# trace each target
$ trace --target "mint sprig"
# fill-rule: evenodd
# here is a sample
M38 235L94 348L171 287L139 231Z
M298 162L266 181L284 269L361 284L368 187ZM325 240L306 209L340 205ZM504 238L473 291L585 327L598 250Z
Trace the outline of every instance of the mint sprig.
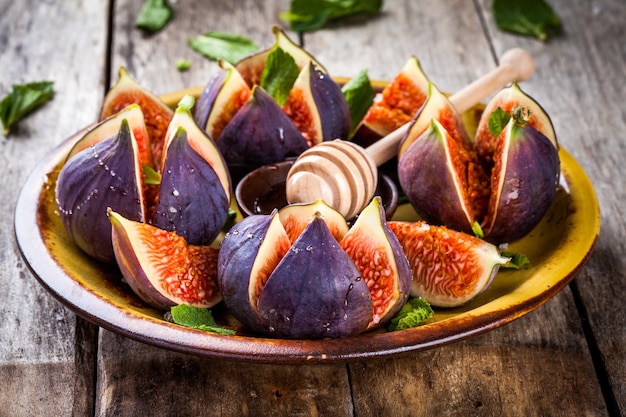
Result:
M136 27L150 33L155 33L163 29L173 16L173 11L167 0L146 0L135 22Z
M246 56L256 52L259 48L253 41L246 37L240 35L222 32L210 31L196 37L188 39L188 44L193 50L210 59L215 60L222 59L234 65L238 61Z
M282 12L278 15L282 20L288 23L291 30L299 32L304 32L313 31L322 28L330 22L339 19L358 14L366 14L371 15L379 13L382 7L383 0L292 0L288 11Z
M498 28L505 31L528 36L532 36L544 41L561 26L560 20L550 5L543 0L494 0L492 4L492 10L495 22Z
M409 299L395 317L393 317L388 326L388 331L396 331L416 327L420 325L429 318L433 316L434 312L428 301L421 297L417 297Z
M284 105L295 82L300 72L300 71L293 57L278 46L272 50L267 58L266 64L263 70L260 83L261 87L273 97L280 106Z
M488 120L488 129L492 136L498 137L502 131L506 126L511 118L511 115L505 111L500 107L499 107L491 113Z
M234 331L230 329L226 329L217 325L210 310L204 308L181 304L171 308L170 310L173 322L179 325L195 329L227 335L235 335Z
M342 87L342 91L347 101L351 117L351 122L350 137L351 137L371 106L376 94L372 86L368 75L368 71L365 69L359 72L356 76L352 78Z
M501 256L510 258L510 260L507 264L501 265L501 267L510 269L514 269L519 270L525 266L530 264L530 260L526 255L519 253L513 253L505 251L501 251Z

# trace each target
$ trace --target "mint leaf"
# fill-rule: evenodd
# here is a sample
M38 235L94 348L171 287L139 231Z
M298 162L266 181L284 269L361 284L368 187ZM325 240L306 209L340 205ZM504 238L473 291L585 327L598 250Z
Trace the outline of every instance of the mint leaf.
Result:
M223 328L217 325L210 310L203 308L181 304L171 308L172 319L174 323L187 327L227 335L233 335L236 333L232 330Z
M354 134L355 130L371 106L373 102L376 93L372 87L367 71L364 69L359 72L356 76L351 79L342 87L342 91L347 101L351 117L351 122L350 137Z
M188 39L189 46L197 52L206 57L213 60L222 59L234 65L238 61L244 57L260 49L253 41L243 36L228 33L211 31L197 37Z
M492 136L497 138L508 123L511 117L511 115L499 107L491 113L488 120L488 129Z
M510 32L529 36L533 36L543 41L547 40L551 33L560 27L561 23L558 17L549 4L542 0L494 0L492 6L492 10L496 25L499 29Z
M374 14L379 13L382 7L382 0L292 0L288 11L282 12L278 15L281 19L288 23L291 30L301 32L313 31L321 28L331 21L358 14Z
M266 91L273 97L280 106L284 105L294 84L298 76L300 71L293 57L281 48L275 48L269 54L264 68L262 73L260 85Z
M392 318L388 328L389 331L396 331L416 327L432 316L435 313L429 303L423 297L416 297L408 300L396 316Z
M161 180L161 176L159 172L156 171L151 167L145 164L142 164L144 179L144 184L151 185L159 185Z
M52 81L43 81L24 84L13 84L11 92L4 97L0 103L0 118L3 128L3 135L8 135L10 128L29 113L51 99L54 94Z
M506 265L500 265L504 268L515 269L520 269L526 265L530 264L530 260L526 255L519 253L513 253L504 251L500 253L502 256L512 258Z
M173 11L167 0L146 0L135 22L135 27L136 27L150 33L155 33L161 30L169 22L173 15Z
M177 70L181 71L185 71L189 70L191 66L191 62L189 60L185 59L178 59L175 64Z

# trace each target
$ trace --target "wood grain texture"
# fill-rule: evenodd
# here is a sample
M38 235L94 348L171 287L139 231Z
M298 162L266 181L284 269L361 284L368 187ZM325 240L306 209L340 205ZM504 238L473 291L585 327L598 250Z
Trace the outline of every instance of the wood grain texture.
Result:
M5 137L0 137L0 187L2 194L0 209L4 214L0 219L0 292L2 296L0 330L0 378L3 382L0 391L0 414L9 416L46 415L86 415L92 411L93 393L95 327L77 318L44 290L30 273L21 258L13 234L13 212L20 188L35 165L49 150L95 117L104 88L102 84L106 47L106 3L73 1L53 2L26 1L16 2L1 0L0 5L0 69L0 96L9 93L11 85L46 80L54 81L54 99L24 119Z
M607 398L612 412L626 414L626 306L616 294L621 294L626 286L626 262L623 255L626 251L626 217L623 212L626 199L626 182L623 175L615 174L623 171L623 163L626 152L626 107L622 104L626 93L626 54L625 39L626 3L618 0L607 0L591 3L583 1L551 1L562 21L563 32L546 43L498 32L493 26L487 1L481 1L496 51L500 51L513 45L529 48L537 60L537 76L525 84L528 93L544 104L553 121L559 142L574 155L589 176L597 192L602 218L602 229L593 254L575 282L583 302L585 312L601 354L599 361L608 374L611 388Z

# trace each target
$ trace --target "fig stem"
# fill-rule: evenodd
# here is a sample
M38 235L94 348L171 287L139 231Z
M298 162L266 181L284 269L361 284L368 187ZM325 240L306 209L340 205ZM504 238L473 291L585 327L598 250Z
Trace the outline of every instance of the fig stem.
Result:
M520 48L514 48L505 52L500 59L500 64L488 73L482 76L450 97L450 101L459 113L467 111L509 82L528 80L534 71L534 62L532 56L526 51ZM407 132L410 122L395 130L368 147L366 151L378 167L396 156L399 143Z

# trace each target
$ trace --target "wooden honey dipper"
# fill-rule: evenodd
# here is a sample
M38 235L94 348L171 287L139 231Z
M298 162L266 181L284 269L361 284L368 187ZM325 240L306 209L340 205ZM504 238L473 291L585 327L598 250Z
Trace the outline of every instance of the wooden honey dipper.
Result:
M410 123L407 123L366 148L341 139L323 142L312 147L301 154L288 172L286 183L286 196L289 203L306 203L321 199L341 213L348 219L355 217L372 200L378 181L378 167L395 156L400 142L406 133ZM450 97L451 102L459 113L465 112L509 82L528 80L534 71L534 63L530 54L523 49L515 48L507 51L503 54L497 67L465 87Z

